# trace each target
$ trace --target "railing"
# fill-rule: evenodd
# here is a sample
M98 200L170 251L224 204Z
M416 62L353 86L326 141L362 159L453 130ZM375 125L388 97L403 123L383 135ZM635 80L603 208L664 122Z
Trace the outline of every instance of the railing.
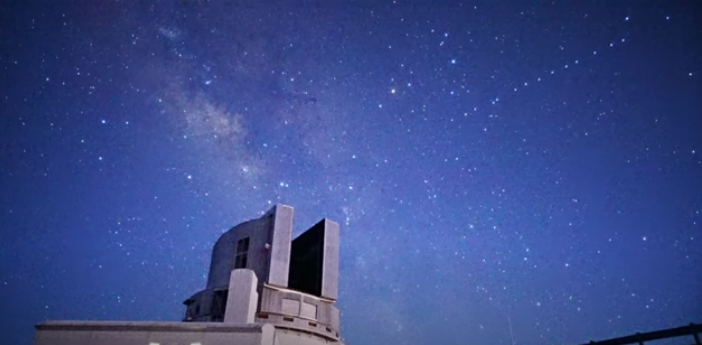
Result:
M637 333L633 335L605 340L599 341L592 341L582 345L622 345L633 344L644 345L644 342L678 337L689 336L691 335L694 339L694 345L702 345L699 334L702 333L702 324L691 324L690 325L681 327L667 329L645 333Z

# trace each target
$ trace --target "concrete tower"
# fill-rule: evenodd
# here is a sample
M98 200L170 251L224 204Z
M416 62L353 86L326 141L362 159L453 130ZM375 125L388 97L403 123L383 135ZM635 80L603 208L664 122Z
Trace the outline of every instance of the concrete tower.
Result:
M262 217L239 224L222 235L214 246L206 288L198 292L184 302L186 309L184 321L208 322L233 320L250 323L269 323L282 328L303 330L335 341L339 341L339 311L335 305L338 289L339 225L325 218L291 242L294 208L277 204Z
M341 345L339 311L335 304L338 294L339 224L324 218L292 241L293 207L276 205L260 218L241 223L223 234L214 245L206 287L185 300L186 312L182 322L48 321L37 325L36 345L83 345L103 343L114 345L156 345L177 344L204 345L234 344L251 345L292 345L335 344Z

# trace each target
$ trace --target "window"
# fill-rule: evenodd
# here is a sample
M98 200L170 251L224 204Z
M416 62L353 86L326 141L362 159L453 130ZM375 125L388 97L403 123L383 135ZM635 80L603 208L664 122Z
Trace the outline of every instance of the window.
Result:
M212 321L219 322L223 322L226 309L226 305L228 297L228 290L219 290L214 292L214 297L211 303L211 313Z
M235 269L240 268L247 268L247 255L249 247L249 238L247 237L242 239L238 240L234 266Z

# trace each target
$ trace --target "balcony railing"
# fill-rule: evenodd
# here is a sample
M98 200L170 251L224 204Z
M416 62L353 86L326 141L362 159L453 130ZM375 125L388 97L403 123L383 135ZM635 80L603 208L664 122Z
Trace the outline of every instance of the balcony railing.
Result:
M692 336L694 343L686 343L680 345L687 345L691 344L698 345L702 345L699 334L702 333L702 324L693 324L693 323L687 326L672 328L644 333L637 333L633 335L599 341L592 341L582 345L622 345L633 344L644 345L645 342L650 341L688 336Z

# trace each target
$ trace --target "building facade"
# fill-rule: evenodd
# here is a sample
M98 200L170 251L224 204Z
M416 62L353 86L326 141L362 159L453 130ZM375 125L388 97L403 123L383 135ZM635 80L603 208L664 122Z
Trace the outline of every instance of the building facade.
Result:
M335 303L338 296L339 244L339 224L324 218L292 241L292 233L294 210L290 206L276 205L260 218L241 223L223 234L214 245L206 287L183 302L186 308L183 322L117 322L95 321L50 321L37 325L36 345L91 344L129 345L133 344L150 345L183 344L192 345L243 344L343 344L340 334L340 313Z

